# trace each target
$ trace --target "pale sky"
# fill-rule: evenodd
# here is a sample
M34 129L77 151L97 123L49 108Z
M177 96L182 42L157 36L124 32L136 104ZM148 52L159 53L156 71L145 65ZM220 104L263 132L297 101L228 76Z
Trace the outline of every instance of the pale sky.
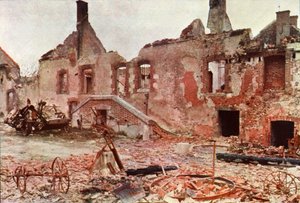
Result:
M166 38L178 38L182 30L192 22L195 18L200 18L206 28L209 6L209 0L86 0L89 4L89 20L99 38L108 52L111 50L116 51L128 60L128 61L137 56L140 49L146 44L158 40ZM71 32L76 30L76 0L0 0L0 45L20 66L22 75L31 73L37 69L40 56L62 43ZM275 11L290 10L292 15L299 15L299 0L227 0L227 12L231 22L233 29L251 28L254 36L267 25L276 18Z

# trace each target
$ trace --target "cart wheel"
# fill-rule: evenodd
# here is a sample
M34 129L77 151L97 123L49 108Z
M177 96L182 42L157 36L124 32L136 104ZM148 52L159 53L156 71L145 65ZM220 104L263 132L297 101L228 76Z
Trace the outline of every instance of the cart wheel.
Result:
M18 166L15 170L15 172L13 176L13 179L15 183L16 183L19 190L22 194L26 191L26 183L27 179L26 172L26 168L23 166Z
M277 171L279 172L273 172L268 175L265 180L264 186L264 190L269 194L288 195L298 194L297 193L297 185L295 180L295 176L292 175L288 173L281 171Z
M70 180L67 167L66 166L62 159L58 157L56 157L52 163L52 167L51 165L53 179L52 180L52 187L53 191L55 191L67 193L70 185Z
M296 151L296 155L300 156L300 146Z

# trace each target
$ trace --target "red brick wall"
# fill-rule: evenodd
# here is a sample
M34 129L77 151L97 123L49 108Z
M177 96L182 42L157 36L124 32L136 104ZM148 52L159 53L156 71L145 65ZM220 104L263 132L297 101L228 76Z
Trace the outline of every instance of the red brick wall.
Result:
M108 109L108 116L112 116L114 118L118 120L119 124L138 124L139 120L138 118L126 109L117 103L112 100L91 100L80 109L80 113L84 119L83 120L84 124L92 124L93 120L95 117L92 112L91 108L95 109L100 108ZM85 119L85 118L89 118L90 119Z
M270 56L265 58L265 89L284 89L285 83L285 57L283 56Z

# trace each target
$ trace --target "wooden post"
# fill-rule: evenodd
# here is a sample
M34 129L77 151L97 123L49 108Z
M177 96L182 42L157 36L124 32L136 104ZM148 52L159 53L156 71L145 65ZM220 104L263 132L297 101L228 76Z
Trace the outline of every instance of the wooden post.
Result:
M214 184L215 172L215 163L216 149L216 142L217 141L213 140L213 159L212 174L212 181Z

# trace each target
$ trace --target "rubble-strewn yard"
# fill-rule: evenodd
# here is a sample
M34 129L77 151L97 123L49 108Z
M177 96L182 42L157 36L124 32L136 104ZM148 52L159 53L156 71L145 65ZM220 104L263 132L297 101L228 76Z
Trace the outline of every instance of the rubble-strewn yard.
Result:
M227 188L220 184L211 185L209 181L194 180L190 177L181 177L180 174L189 175L212 175L213 154L212 142L198 138L175 137L153 138L148 141L130 139L123 135L119 135L114 138L115 145L125 169L137 169L155 165L162 166L176 166L180 169L165 172L170 181L162 186L153 184L154 180L161 178L167 179L162 173L143 176L128 176L123 172L113 175L102 176L96 169L91 173L90 167L97 152L104 146L105 142L103 138L95 132L89 131L77 131L66 133L58 131L54 132L45 132L24 137L1 124L1 202L121 202L120 198L117 198L113 190L129 182L141 189L141 197L139 202L178 202L174 193L184 193L184 198L178 198L183 202L196 202L193 198L196 190L212 195L220 194ZM215 176L225 178L234 182L235 188L233 192L211 202L299 202L299 195L269 195L264 189L265 178L272 172L283 171L300 178L300 167L285 167L281 165L265 166L257 164L229 163L216 160ZM18 165L25 165L28 171L49 171L52 161L56 156L60 156L67 166L70 177L70 187L67 194L59 193L55 194L51 193L51 177L28 176L26 183L26 191L22 196L11 176ZM230 139L217 138L217 152L226 152ZM192 147L185 153L179 148L185 145L179 143L190 143ZM299 194L300 180L296 179ZM126 202L130 200L122 199Z

